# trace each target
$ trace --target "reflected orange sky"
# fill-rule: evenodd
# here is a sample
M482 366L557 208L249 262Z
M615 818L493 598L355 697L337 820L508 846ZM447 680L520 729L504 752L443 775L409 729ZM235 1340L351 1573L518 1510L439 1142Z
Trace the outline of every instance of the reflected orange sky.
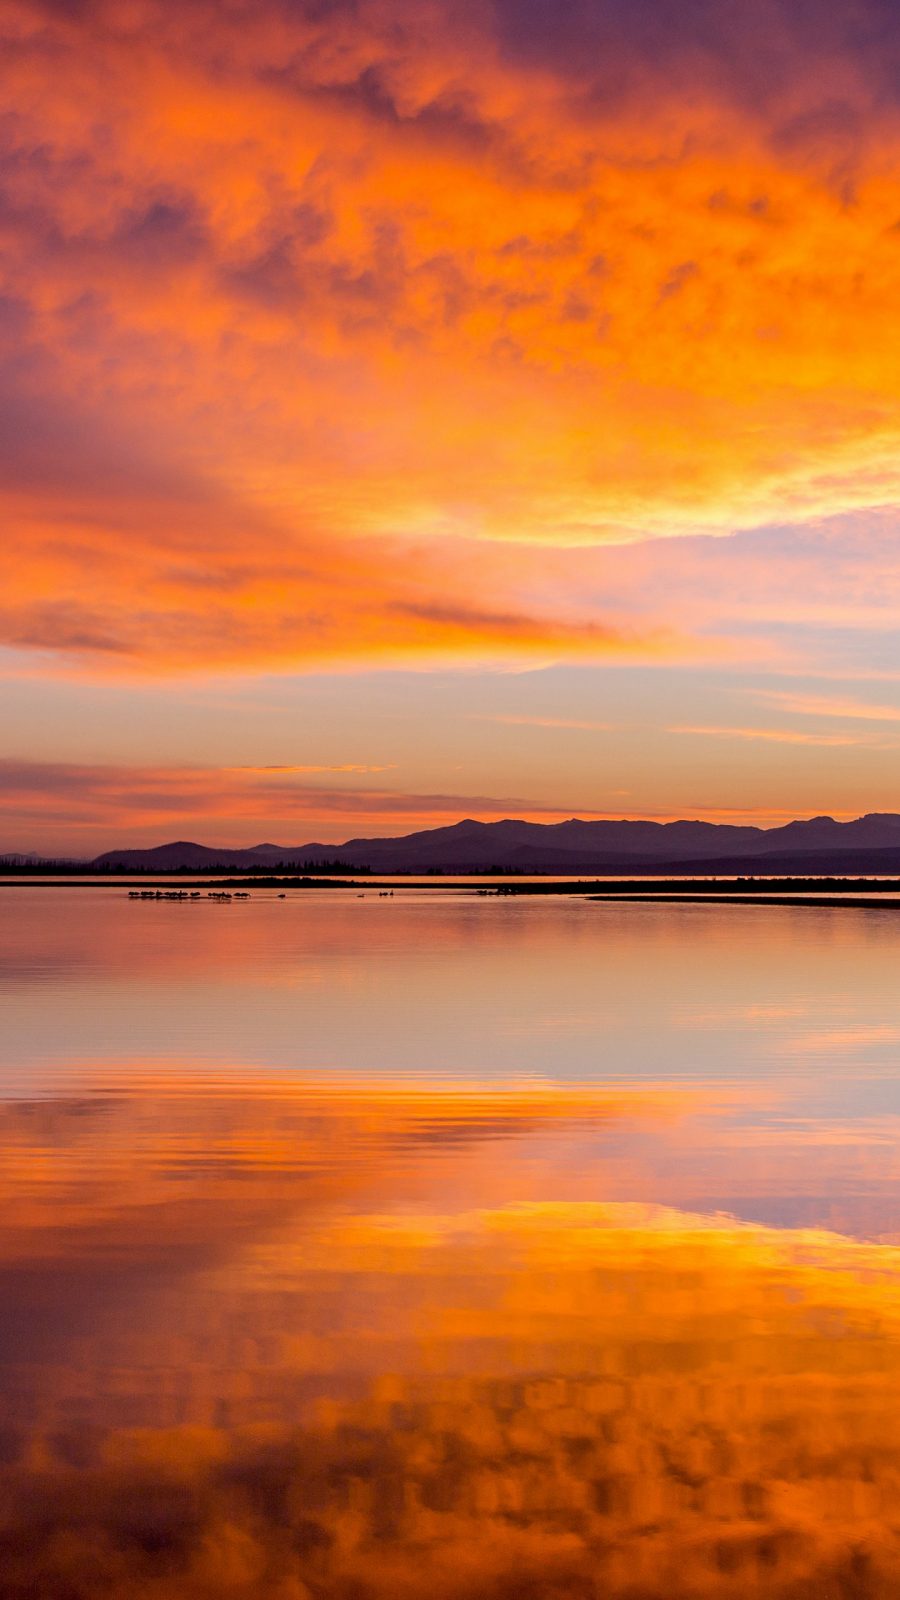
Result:
M451 1091L401 1085L204 1090L127 1073L116 1091L5 1108L2 1147L21 1156L5 1173L2 1281L7 1312L0 1342L0 1526L7 1591L37 1585L42 1594L165 1596L412 1597L427 1587L448 1600L615 1596L779 1596L893 1593L898 1569L900 1251L818 1229L775 1229L633 1200L509 1200L524 1172L507 1153L561 1119L569 1132L597 1121L657 1120L663 1129L696 1112L690 1097L652 1090L640 1096L526 1089Z
M484 899L436 892L394 900L256 894L242 905L141 903L112 888L9 891L0 902L0 1593L4 1600L165 1600L418 1600L424 1585L440 1600L823 1600L890 1600L896 1590L900 1438L900 1100L897 1093L896 922L880 913Z

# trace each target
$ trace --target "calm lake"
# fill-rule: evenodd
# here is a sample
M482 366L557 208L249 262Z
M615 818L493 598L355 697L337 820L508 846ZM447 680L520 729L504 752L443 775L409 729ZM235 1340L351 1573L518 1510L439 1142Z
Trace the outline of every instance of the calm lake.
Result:
M253 891L248 901L141 902L112 886L0 889L0 1593L4 1600L752 1600L856 1600L900 1594L900 913L876 909L595 903L581 898L487 899L467 891Z

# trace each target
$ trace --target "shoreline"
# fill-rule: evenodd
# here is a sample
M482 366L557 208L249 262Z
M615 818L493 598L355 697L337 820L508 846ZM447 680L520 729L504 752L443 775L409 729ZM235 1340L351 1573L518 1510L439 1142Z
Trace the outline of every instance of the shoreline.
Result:
M504 898L577 895L595 903L622 901L633 903L692 903L791 905L900 910L900 879L804 877L729 879L706 880L694 877L659 879L554 879L526 882L430 877L367 878L284 876L209 878L174 877L154 879L143 877L45 878L17 875L0 879L0 889L43 888L119 889L154 897L193 893L197 897L209 892L348 890L374 898L388 892L454 891L483 898Z
M737 906L743 905L797 907L808 909L844 908L883 911L900 911L900 898L873 899L851 894L822 894L816 895L800 892L789 894L714 895L677 892L669 895L630 894L611 897L602 895L590 895L585 897L595 903L612 899L632 903L711 904Z

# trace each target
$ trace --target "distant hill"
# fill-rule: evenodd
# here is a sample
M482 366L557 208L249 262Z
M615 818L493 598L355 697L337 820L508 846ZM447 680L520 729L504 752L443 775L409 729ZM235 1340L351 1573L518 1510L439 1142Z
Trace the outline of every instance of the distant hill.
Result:
M391 838L352 838L339 845L313 842L288 847L270 843L235 849L178 841L146 849L123 849L106 852L88 865L99 870L119 867L134 870L278 870L337 865L382 872L483 871L495 868L531 873L636 872L897 872L900 868L900 815L873 813L845 823L823 816L767 829L687 820L665 823L636 820L568 821L550 825L510 819L487 823L467 819L451 825Z

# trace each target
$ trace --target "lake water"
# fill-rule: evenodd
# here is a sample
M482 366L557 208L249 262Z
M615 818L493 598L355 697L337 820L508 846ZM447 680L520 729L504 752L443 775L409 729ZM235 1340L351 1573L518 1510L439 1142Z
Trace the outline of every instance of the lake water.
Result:
M496 899L458 892L254 891L247 902L135 902L112 886L0 890L0 1596L15 1600L707 1600L861 1600L900 1594L900 912L851 908L605 904L574 898Z

